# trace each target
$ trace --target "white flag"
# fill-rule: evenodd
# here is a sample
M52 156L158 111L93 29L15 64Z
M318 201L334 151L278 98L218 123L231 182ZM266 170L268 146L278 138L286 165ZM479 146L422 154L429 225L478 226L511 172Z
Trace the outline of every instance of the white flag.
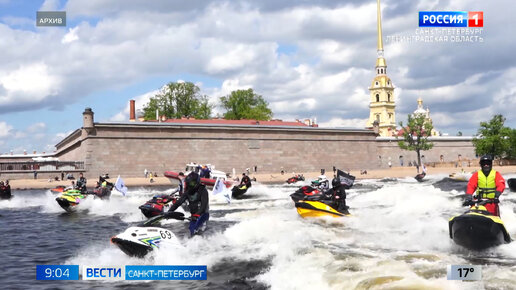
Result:
M126 196L128 189L125 185L124 181L123 180L119 175L116 181L115 185L115 189L123 194L123 196Z
M213 188L212 193L213 194L215 195L224 191L225 185L223 182L223 180L219 178L218 177L215 183Z
M212 194L216 195L222 192L224 197L225 197L227 202L230 203L231 201L231 191L230 191L227 189L223 179L217 178L212 191Z

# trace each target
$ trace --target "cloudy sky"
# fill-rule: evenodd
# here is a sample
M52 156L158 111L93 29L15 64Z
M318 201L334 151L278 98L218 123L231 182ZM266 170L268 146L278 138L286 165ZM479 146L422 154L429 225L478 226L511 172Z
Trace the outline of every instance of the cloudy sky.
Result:
M219 105L218 99L234 90L252 88L269 102L275 118L286 120L313 118L322 126L363 128L369 116L369 87L373 78L376 58L376 1L372 0L281 0L230 0L164 1L126 0L65 0L30 1L0 0L0 152L53 151L55 144L68 134L82 125L81 115L85 107L92 107L97 122L124 121L128 119L128 100L137 99L137 108L142 107L153 93L169 81L189 81L198 85L214 105ZM406 120L407 113L415 111L419 96L430 110L436 129L450 135L476 133L480 121L487 121L495 114L503 114L507 119L506 125L516 128L516 64L514 55L516 18L512 14L516 5L513 0L382 0L382 9L384 42L388 73L395 86L397 122ZM418 31L418 11L484 11L483 42L451 42L389 41L389 36L416 36ZM35 27L36 11L67 11L67 27Z

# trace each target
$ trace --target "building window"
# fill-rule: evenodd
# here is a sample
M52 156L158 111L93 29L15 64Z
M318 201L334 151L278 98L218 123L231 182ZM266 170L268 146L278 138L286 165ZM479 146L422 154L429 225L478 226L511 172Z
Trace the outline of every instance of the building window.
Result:
M378 86L378 82L375 82L375 85Z
M390 99L390 93L388 93L388 102L392 101Z
M381 101L379 99L379 94L376 94L376 102L377 102Z
M380 122L380 115L378 114L376 114L376 121Z

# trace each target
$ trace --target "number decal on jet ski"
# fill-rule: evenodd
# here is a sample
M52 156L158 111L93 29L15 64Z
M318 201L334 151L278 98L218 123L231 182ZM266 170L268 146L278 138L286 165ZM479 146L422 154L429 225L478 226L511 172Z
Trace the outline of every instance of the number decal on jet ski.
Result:
M172 238L172 234L168 231L160 231L161 238L164 239L170 239Z

